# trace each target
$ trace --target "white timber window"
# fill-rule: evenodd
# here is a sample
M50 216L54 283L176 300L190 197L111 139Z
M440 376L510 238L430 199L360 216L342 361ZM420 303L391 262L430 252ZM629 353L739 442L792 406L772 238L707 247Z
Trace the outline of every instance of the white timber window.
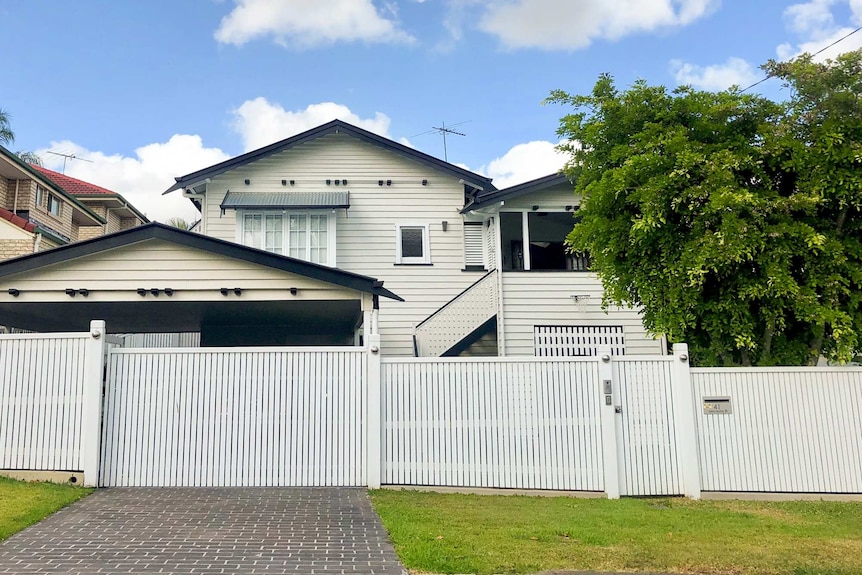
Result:
M317 212L286 212L276 213L243 211L238 215L238 239L244 245L295 258L334 267L336 263L335 256L335 221L334 214Z
M430 236L428 224L398 224L396 227L396 264L431 264L430 251Z
M463 227L464 231L464 249L465 271L482 270L486 269L485 263L484 242L484 224L481 222L465 222Z
M44 199L46 192L45 188L37 184L35 198L35 204L40 207L44 206Z

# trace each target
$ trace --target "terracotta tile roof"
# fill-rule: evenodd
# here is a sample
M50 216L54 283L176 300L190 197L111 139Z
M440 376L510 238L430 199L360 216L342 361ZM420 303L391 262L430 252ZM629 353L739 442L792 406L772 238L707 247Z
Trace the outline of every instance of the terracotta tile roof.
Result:
M69 193L73 195L86 194L97 194L118 195L117 193L102 187L70 177L43 167L31 164L31 167L41 173Z
M14 214L12 211L0 208L0 218L7 220L16 226L29 232L34 232L36 229L36 225L28 220Z

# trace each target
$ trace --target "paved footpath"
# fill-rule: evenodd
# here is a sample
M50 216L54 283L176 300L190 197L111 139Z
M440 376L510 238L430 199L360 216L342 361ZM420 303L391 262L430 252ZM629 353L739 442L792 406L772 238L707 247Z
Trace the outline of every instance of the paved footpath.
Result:
M405 572L399 563L387 535L364 490L335 488L115 488L100 490L0 543L0 573L33 574L95 574L100 573L165 574L336 574L401 575Z

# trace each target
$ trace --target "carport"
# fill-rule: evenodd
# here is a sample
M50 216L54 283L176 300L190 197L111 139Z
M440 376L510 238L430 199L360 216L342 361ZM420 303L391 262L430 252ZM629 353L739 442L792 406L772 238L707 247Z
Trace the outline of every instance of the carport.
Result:
M201 346L356 345L360 326L371 334L380 296L401 300L374 278L271 253L151 222L133 229L0 263L0 324L40 332L87 331L91 319L105 319L110 333L201 332Z

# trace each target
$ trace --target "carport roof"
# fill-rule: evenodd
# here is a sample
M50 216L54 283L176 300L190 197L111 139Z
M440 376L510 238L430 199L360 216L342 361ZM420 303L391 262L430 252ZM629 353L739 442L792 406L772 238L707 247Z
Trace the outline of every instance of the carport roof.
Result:
M202 250L302 276L365 293L389 298L399 301L405 300L383 287L383 282L374 278L289 257L280 255L164 225L156 222L148 224L112 234L9 260L0 263L0 278L28 271L152 239L157 239L188 247Z

